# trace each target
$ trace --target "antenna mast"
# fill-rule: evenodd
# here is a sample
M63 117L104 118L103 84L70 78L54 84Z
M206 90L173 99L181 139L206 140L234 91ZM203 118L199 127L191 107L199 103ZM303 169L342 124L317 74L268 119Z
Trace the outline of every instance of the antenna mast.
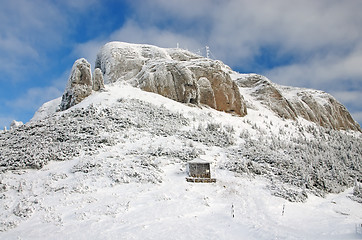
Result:
M210 53L209 46L205 46L206 54L206 58L209 58Z

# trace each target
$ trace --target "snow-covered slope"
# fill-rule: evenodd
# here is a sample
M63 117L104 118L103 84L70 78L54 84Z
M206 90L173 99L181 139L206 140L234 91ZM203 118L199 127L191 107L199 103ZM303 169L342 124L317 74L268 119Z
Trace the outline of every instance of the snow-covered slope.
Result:
M247 115L243 117L219 111L204 105L181 103L151 92L147 92L132 86L135 79L128 81L117 81L107 84L104 91L94 92L78 104L64 111L56 112L60 98L43 105L34 116L31 122L0 134L0 239L233 239L357 239L361 237L356 231L362 222L362 174L362 134L358 131L341 131L325 128L298 116L290 119L281 117L271 106L259 99L255 92L258 87L242 86L238 88L248 107ZM216 183L190 183L185 181L187 161L199 158L212 162L212 177L217 179ZM235 81L252 76L239 74L223 68ZM185 54L175 50L167 50L166 56L184 58ZM277 90L290 102L293 93L277 86Z
M40 120L46 118L51 115L55 113L57 109L58 109L61 102L61 97L59 97L55 99L45 103L36 111L33 117L30 121L31 122L39 121Z
M2 155L1 200L0 210L1 228L0 237L4 239L35 239L45 237L55 239L140 239L201 239L351 239L356 238L355 225L362 220L362 209L360 203L351 199L353 190L349 181L353 176L360 179L361 159L361 135L357 132L345 132L329 131L301 119L297 122L290 120L281 120L262 105L258 106L259 111L250 109L249 114L243 118L207 108L194 107L176 102L162 96L119 83L106 86L106 92L95 93L74 107L1 134L3 155L5 146L10 149L5 156L11 156L12 150L15 163L8 165L4 162L7 158ZM186 162L198 156L213 163L212 175L218 180L213 184L186 183ZM47 143L38 147L30 148L41 138ZM329 191L342 193L326 195L322 198L314 195L323 195ZM310 162L308 167L304 168L303 158ZM25 152L21 158L16 158L15 153ZM337 181L334 174L340 175Z

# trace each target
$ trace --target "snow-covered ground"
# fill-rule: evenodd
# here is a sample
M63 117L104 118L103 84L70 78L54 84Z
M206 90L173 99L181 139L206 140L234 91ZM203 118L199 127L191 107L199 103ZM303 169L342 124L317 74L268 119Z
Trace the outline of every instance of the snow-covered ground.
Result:
M266 142L276 135L280 137L279 142L288 142L304 133L303 139L312 140L320 129L303 119L296 123L290 120L282 120L249 96L247 92L242 93L246 99L254 104L254 109L248 109L248 115L242 118L208 108L187 105L119 83L106 86L106 92L95 93L72 108L49 117L59 103L59 99L48 103L35 115L32 124L42 120L63 121L61 117L77 109L86 109L91 106L103 114L116 106L121 107L110 115L114 121L109 121L109 126L97 129L99 137L109 139L108 143L94 151L90 142L89 152L79 151L67 161L50 161L40 169L26 169L6 170L0 177L0 239L283 239L361 239L362 235L356 233L356 225L362 223L362 205L350 199L353 189L349 188L338 194L328 194L324 197L318 197L307 191L309 197L303 202L291 202L271 194L270 185L282 184L279 176L267 177L267 173L273 174L274 165L259 162L247 171L231 170L230 163L248 162L246 158L236 151L249 143ZM186 162L197 156L212 162L212 176L217 179L217 183L186 183ZM347 139L361 139L360 133L346 132ZM87 122L87 116L83 117L79 126ZM260 167L261 175L253 173ZM298 131L311 127L311 131ZM161 119L157 114L167 115Z
M41 170L30 170L21 174L8 173L5 177L15 185L21 183L21 194L14 188L12 198L24 198L28 202L18 208L24 211L34 212L16 227L0 234L1 239L172 239L361 239L356 233L355 224L360 223L362 219L362 209L360 204L349 199L347 195L351 194L351 189L337 195L330 194L325 198L310 196L306 203L291 203L281 198L273 197L265 187L267 183L261 178L239 177L225 170L215 170L214 175L218 182L213 184L199 183L189 183L184 180L186 176L184 163L173 163L163 158L162 168L162 183L139 183L117 184L101 175L89 176L89 173L78 172L73 173L71 169L82 160L76 159L68 162L52 162ZM2 203L10 208L15 201L3 198ZM106 159L107 154L103 153L96 157ZM208 153L217 155L217 151Z

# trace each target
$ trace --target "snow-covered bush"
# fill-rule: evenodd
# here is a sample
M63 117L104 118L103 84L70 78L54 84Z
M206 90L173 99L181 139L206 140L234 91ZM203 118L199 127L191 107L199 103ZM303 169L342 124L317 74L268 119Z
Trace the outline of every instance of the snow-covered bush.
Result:
M326 193L338 193L352 186L356 177L361 177L362 163L361 159L362 153L362 139L340 132L332 130L327 130L321 127L309 127L307 131L313 134L314 138L306 139L301 132L298 137L293 137L286 141L283 135L268 137L259 136L258 139L253 139L244 131L239 135L245 140L245 144L229 148L228 155L230 161L225 163L222 167L242 174L250 174L263 175L272 180L278 181L284 184L297 187L301 190L305 189L317 195L323 196ZM273 194L277 191L279 196L286 196L283 187L274 189ZM294 198L286 197L287 199L292 200Z
M104 147L115 145L120 138L120 134L131 128L137 128L142 131L161 136L167 136L176 134L179 128L188 124L188 120L180 114L174 113L164 108L158 107L146 102L131 99L131 100L120 101L112 107L98 108L92 105L84 109L76 108L58 115L39 121L27 124L0 134L0 170L5 171L12 169L33 168L39 169L52 160L68 160L73 158L79 156L80 152L91 155L97 152Z
M181 137L205 144L205 145L210 146L227 147L234 144L234 139L232 130L229 129L231 128L226 128L226 129L219 124L212 123L208 123L205 127L201 125L199 125L197 129L195 129L185 132L180 133Z
M354 200L360 202L358 203L362 203L362 184L360 184L357 180L356 178L355 181L353 191L353 196L351 198Z
M305 202L308 197L306 191L304 190L298 190L294 188L286 188L284 185L278 184L279 185L273 184L269 186L270 192L271 190L272 195L279 197L281 197L291 202Z

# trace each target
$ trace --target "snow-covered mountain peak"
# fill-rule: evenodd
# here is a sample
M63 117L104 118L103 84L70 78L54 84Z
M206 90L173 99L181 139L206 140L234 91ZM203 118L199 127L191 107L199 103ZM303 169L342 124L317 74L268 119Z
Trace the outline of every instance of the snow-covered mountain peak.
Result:
M123 72L115 81L109 81L102 90L94 90L94 77L87 87L93 89L89 95L63 111L57 111L61 98L46 103L38 111L31 122L0 133L0 239L37 239L45 237L55 239L171 239L357 239L356 229L362 218L362 175L362 132L321 126L297 113L304 110L311 119L318 109L327 117L330 97L319 91L280 86L257 74L241 74L234 72L221 62L203 58L183 50L158 48L152 46L121 43L110 43L102 49L97 62L105 78L113 67L119 66ZM204 159L211 163L211 175L217 183L186 183L188 162L199 158ZM119 56L119 48L133 54ZM141 67L129 73L130 66L137 66L143 61ZM164 57L148 58L151 54ZM248 110L241 116L244 106ZM171 83L179 86L170 88Z
M233 113L242 116L247 114L246 106L237 86L230 76L231 69L221 62L205 58L182 49L165 49L148 45L111 42L103 47L98 54L95 67L101 69L104 74L105 82L110 82L127 81L143 90L156 93L179 102L195 104L204 104L212 108L222 111Z
M239 74L220 61L206 58L182 49L175 48L167 49L149 45L112 42L103 46L97 57L96 68L100 68L104 74L104 78L106 82L126 81L146 91L153 92L183 103L202 104L218 110L245 116L247 111L245 98L252 96L249 102L259 102L274 112L280 117L295 120L300 117L324 127L339 130L352 130L361 131L359 124L354 121L345 107L329 94L315 90L281 86L274 83L264 76L256 74Z

